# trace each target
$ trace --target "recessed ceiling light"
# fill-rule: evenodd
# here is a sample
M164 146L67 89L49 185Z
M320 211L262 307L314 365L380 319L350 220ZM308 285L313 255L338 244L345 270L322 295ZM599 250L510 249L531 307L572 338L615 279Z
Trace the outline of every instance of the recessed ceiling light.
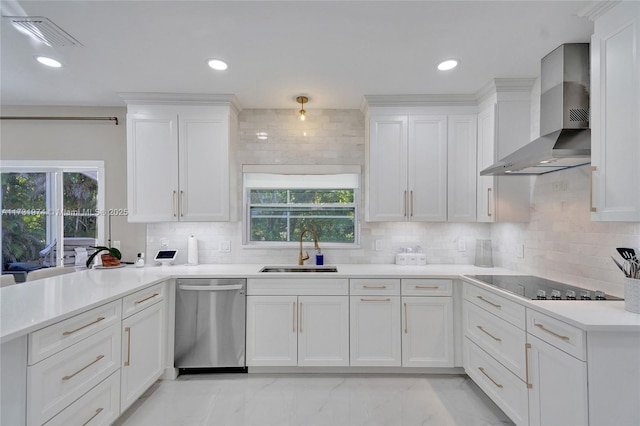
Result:
M222 70L226 70L228 67L227 63L221 60L216 59L212 59L208 61L209 68L210 67L215 70L222 71Z
M442 71L450 70L454 68L459 64L458 60L454 59L449 59L443 61L438 64L437 68Z
M47 57L43 56L36 56L35 59L40 63L47 66L55 68L58 68L62 67L62 63L52 58Z
M256 135L257 139L262 140L267 140L268 138L268 133L266 132L257 132Z

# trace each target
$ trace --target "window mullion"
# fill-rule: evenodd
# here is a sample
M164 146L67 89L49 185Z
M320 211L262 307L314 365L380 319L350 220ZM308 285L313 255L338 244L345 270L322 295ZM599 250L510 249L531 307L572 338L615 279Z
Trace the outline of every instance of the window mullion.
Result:
M57 253L55 264L57 266L64 266L64 217L63 210L64 212L63 197L63 171L58 171L53 173L55 181L54 188L54 203L55 207L54 214L56 241L57 239L56 248L56 255Z

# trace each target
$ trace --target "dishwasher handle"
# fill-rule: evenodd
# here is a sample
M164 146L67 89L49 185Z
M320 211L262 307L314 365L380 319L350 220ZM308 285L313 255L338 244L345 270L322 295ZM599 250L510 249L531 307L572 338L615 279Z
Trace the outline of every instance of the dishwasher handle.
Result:
M179 285L179 290L200 291L225 291L238 290L242 290L244 286L243 284L237 284L233 285L229 285L209 286L187 285Z

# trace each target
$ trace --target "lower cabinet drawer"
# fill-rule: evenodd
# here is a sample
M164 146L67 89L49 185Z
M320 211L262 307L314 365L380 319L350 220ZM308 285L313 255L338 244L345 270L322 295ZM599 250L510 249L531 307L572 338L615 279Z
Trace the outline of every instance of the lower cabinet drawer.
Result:
M46 426L62 426L77 425L90 426L109 425L115 421L119 416L119 407L120 373L117 371L100 383L83 396L69 406L46 423Z
M531 334L581 360L586 361L586 339L585 332L574 326L531 309L527 309L526 317L527 319L527 331Z
M64 350L32 366L27 368L27 425L41 425L75 401L113 373L119 369L121 345L121 324L115 324Z
M528 425L528 391L525 383L509 371L470 340L466 338L464 344L464 364L466 372L473 380L510 418L516 425Z
M463 328L467 337L473 341L521 379L526 381L526 368L525 364L526 358L525 350L526 340L526 332L506 321L484 310L472 303L465 300L463 304Z

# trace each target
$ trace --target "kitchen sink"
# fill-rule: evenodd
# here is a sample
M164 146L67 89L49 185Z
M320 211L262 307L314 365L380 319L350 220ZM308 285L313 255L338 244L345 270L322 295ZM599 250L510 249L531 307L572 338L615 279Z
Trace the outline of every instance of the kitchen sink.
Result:
M302 266L297 266L266 266L262 268L259 272L286 273L319 272L338 272L337 267L333 266L317 266L313 265L309 266L300 265Z

